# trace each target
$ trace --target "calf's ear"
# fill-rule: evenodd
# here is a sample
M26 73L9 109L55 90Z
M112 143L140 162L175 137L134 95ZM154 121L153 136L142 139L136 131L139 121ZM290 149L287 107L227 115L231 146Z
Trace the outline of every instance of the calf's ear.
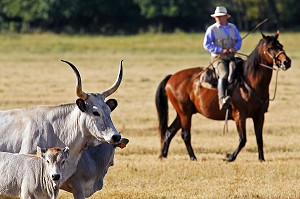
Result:
M117 102L118 101L114 99L110 99L106 101L106 103L109 107L111 110L112 111L116 108L118 104Z
M82 112L86 112L86 105L84 100L80 98L76 100L76 103L78 107Z
M44 157L45 152L46 154L47 148L42 148L38 146L37 147L37 156L40 157Z

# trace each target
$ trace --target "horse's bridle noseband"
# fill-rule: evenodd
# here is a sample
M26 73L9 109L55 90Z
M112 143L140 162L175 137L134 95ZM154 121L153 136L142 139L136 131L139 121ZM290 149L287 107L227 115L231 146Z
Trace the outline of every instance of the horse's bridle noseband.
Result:
M272 60L274 65L275 62L275 65L279 68L281 67L277 65L277 62L281 60L278 60L278 57L282 54L284 53L285 55L285 51L283 50L279 51L276 55L273 56L269 51L270 48L266 49L268 50L264 50L264 54L267 54ZM272 69L274 69L273 66Z

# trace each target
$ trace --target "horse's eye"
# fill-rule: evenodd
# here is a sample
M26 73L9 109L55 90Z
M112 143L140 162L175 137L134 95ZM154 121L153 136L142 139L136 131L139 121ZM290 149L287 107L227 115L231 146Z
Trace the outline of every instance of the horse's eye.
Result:
M61 164L64 165L65 163L65 159L64 162L63 160Z
M48 160L45 161L49 164L51 162Z
M94 110L93 115L98 116L99 116L101 115L97 112L95 111Z

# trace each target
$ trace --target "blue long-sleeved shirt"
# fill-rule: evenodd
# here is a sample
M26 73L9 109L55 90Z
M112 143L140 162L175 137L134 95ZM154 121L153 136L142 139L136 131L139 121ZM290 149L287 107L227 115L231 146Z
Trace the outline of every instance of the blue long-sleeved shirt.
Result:
M218 54L220 54L222 51L222 47L218 46L214 44L215 36L215 35L212 29L212 24L206 31L204 38L203 45L204 49L211 53ZM231 25L234 27L235 31L235 41L234 48L236 51L240 50L240 49L242 45L242 39L237 28L234 24L230 24ZM217 23L217 27L223 29L227 36L228 35L229 35L229 23L228 22L226 26L223 26Z

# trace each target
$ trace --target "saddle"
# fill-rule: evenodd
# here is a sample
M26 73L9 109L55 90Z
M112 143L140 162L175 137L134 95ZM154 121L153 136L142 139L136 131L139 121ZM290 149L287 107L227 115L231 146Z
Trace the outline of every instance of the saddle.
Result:
M200 84L201 86L209 89L213 89L216 90L217 88L218 78L216 73L213 67L206 67L208 68L203 68L205 69L201 72L200 77Z
M216 75L215 69L211 66L204 68L200 74L199 78L200 82L200 86L210 89L217 90L218 78L217 73ZM243 59L239 57L235 57L235 60L236 68L233 72L233 77L234 81L230 84L234 84L236 81L238 75L241 74L241 71L244 60Z

